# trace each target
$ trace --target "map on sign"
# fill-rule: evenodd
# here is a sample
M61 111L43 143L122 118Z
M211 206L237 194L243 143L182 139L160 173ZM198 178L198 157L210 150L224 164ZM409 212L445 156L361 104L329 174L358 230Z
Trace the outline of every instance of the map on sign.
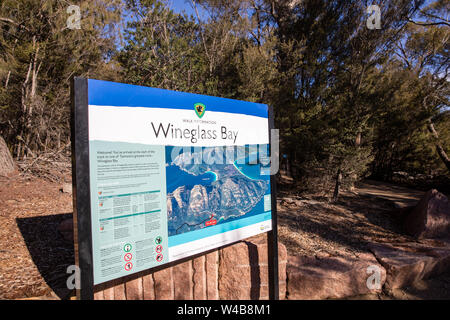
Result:
M196 152L183 152L172 161L166 164L167 180L167 207L169 236L175 235L242 218L264 211L264 196L269 190L269 176L261 174L261 164L249 164L249 156L240 160L238 158L234 163L214 164L215 153L223 154L223 149L219 147L208 147L200 151L205 163L195 164L194 160L199 158ZM173 151L168 147L169 152Z

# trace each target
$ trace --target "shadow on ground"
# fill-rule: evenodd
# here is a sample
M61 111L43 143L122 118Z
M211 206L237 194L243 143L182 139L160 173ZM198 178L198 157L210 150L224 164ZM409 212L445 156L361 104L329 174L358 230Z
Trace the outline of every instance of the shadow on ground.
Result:
M65 240L57 230L59 224L65 219L72 218L72 213L60 214L27 218L17 218L16 221L33 261L45 281L55 294L62 299L68 299L72 291L67 288L66 282L70 274L66 273L68 265L74 265L74 251L73 244Z

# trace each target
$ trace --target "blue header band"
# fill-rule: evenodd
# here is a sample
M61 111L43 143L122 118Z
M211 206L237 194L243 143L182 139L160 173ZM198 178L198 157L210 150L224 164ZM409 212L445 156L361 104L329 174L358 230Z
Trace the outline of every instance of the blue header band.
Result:
M193 110L195 103L203 103L206 107L206 111L242 114L261 117L268 118L268 105L237 100L182 92L154 88L113 82L88 79L89 105L129 107L163 108Z

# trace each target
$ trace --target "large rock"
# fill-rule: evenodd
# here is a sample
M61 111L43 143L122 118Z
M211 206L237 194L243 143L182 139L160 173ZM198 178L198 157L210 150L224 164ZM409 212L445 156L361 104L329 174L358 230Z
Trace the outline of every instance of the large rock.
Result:
M354 257L337 257L325 256L317 257L301 256L288 258L287 273L287 289L288 299L304 300L335 299L345 298L358 295L381 292L384 283L386 278L386 272L383 267L379 264L373 255L369 253L362 253ZM379 277L379 281L375 280L374 275Z
M450 245L448 242L436 241L425 241L422 243L417 243L413 242L409 243L387 244L369 244L369 248L375 255L386 270L387 274L385 287L388 289L396 289L406 287L418 282L420 280L429 278L450 271Z
M434 189L427 192L425 196L420 201L415 208L413 208L404 218L403 224L406 232L410 235L420 239L423 238L433 238L450 237L450 204L448 198Z

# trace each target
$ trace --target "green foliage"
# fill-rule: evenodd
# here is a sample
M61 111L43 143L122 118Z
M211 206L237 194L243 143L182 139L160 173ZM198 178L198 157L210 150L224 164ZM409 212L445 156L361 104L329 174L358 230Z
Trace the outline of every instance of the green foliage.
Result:
M141 1L137 3L133 1L128 1L128 6L135 20L128 23L125 33L126 45L118 55L118 59L123 69L122 73L125 81L136 84L175 90L203 92L207 85L202 76L204 72L204 58L197 53L201 49L199 39L199 28L191 18L177 14L164 6L162 2L156 1Z
M111 66L106 60L115 49L114 26L120 22L121 1L76 1L81 10L82 19L81 30L72 30L67 28L67 3L55 0L40 1L30 0L6 0L0 4L0 46L3 50L0 77L1 82L0 101L0 132L14 148L15 156L19 158L36 155L39 151L55 149L67 144L70 138L69 118L70 112L69 90L71 76L77 76L102 77Z
M69 79L75 75L271 104L275 111L276 127L280 128L282 153L287 153L295 180L306 188L320 188L331 194L337 177L342 176L341 186L351 188L354 182L367 176L390 180L396 171L405 171L411 174L447 174L450 139L448 110L449 32L445 0L428 1L388 0L381 4L382 29L369 30L366 26L368 1L309 0L299 1L246 0L236 1L208 0L187 1L196 13L191 16L174 12L164 0L141 0L77 1L82 10L82 30L66 29L66 3L54 0L4 0L0 5L0 133L14 149L16 157L33 156L44 150L57 150L69 139Z

